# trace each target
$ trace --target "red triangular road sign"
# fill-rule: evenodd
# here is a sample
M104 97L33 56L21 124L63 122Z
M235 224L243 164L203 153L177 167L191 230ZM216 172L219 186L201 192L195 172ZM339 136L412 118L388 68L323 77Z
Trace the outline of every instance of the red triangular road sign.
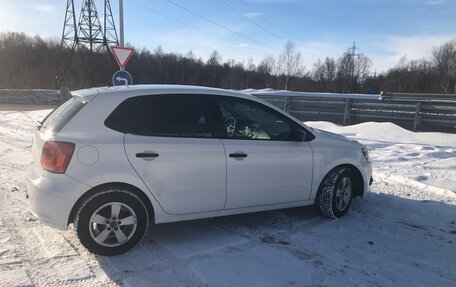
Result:
M119 65L120 69L123 69L133 54L134 50L133 48L122 47L118 46L111 46L112 52L116 60Z

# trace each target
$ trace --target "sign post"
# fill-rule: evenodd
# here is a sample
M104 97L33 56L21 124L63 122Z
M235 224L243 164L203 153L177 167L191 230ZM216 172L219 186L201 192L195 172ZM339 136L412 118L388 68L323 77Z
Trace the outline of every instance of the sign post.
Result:
M125 70L125 66L128 62L133 54L134 50L135 49L124 47L116 46L112 46L111 49L114 56L119 66L120 70L115 73L112 78L112 82L114 86L131 85L133 84L133 80L131 74L129 73Z
M124 26L123 7L123 0L119 0L119 13L120 31L120 45L123 46L124 46Z

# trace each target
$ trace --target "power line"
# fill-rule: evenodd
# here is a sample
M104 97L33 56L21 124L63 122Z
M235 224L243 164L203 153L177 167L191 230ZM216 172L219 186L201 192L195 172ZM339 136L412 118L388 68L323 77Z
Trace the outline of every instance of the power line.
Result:
M295 41L305 50L307 50L307 54L312 56L316 58L319 58L319 56L313 53L311 49L307 47L307 45L303 43L303 42L299 40L292 34L285 29L281 27L267 18L266 16L262 17L263 21L264 20L272 26L279 30L290 37L291 39ZM242 0L238 0L241 4L250 10L253 11L258 10L256 9L255 9L244 1Z
M165 0L165 1L190 13L198 17L215 25L223 29L239 36L245 39L260 45L266 47L266 45L254 39L236 31L231 29L208 18L200 14L181 5L171 0Z
M231 40L229 40L220 36L202 29L192 25L184 22L176 18L172 17L153 9L146 6L142 4L136 2L132 0L126 0L129 2L135 5L148 11L166 18L177 22L181 24L200 31L222 40L229 41Z
M180 20L180 19L170 16L139 3L132 0L127 0L128 2L146 10L149 12L156 14L179 23L183 25L199 31L209 35L227 42L236 45L234 46L238 46L238 45L234 43L229 39L218 35L200 28L196 26L192 25ZM257 52L261 52L259 50L249 46L245 47L245 48L256 51Z
M273 22L269 20L265 17L262 18L271 25L275 27L277 29L290 36L294 36L287 31ZM251 6L246 3L246 2L242 0L237 0L248 9L252 11L256 11L258 9L255 9Z
M263 17L264 20L279 30L280 30L284 33L290 36L292 36L289 32L282 28L266 18L267 17ZM246 3L246 2L242 0L238 0L239 2L247 8L252 11L253 11L257 10L255 9L251 6Z
M236 9L232 6L226 3L225 1L221 0L217 0L220 4L229 9L233 11L244 18L247 21L259 28L265 32L273 36L278 39L283 40L285 40L284 39L276 34L260 25L254 21L245 17L240 11Z
M287 40L275 33L262 26L254 21L250 19L245 19L262 30L270 34L280 40ZM224 6L239 14L240 16L245 17L241 12L228 4L223 0L216 0ZM297 43L302 45L299 45L308 51L305 51L304 52L304 53L312 57L313 61L320 57L319 56L310 52L309 53L310 50L303 46L303 45L302 41L301 43ZM284 30L277 26L281 30L288 34L290 34L288 32ZM250 10L254 11L253 9L249 8L251 6L245 6ZM301 41L294 39L298 42L300 42Z
M221 0L217 0L219 3L231 10L237 13L248 21L262 30L275 37L280 40L287 40L275 33L254 21L250 19L249 19L238 10L236 9L232 6L228 5L225 1ZM310 56L312 60L315 60L319 58L319 56L310 52L309 53L310 49L305 48L302 43L297 43L307 51L304 51L305 54ZM254 11L255 11L252 7L243 2L240 3L245 5L249 10ZM277 28L278 28L287 34L289 34L288 32L284 30L277 26ZM266 19L270 24L274 25L274 24ZM301 41L297 40L295 41L299 42Z

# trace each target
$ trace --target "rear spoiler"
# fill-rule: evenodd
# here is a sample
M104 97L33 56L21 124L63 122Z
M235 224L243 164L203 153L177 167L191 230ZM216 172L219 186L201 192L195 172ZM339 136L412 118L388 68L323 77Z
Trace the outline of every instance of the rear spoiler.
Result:
M89 102L99 95L99 89L97 88L90 88L92 89L87 89L70 92L70 96L82 102Z
M78 95L79 94L70 93L70 96L75 99L83 103L86 103L92 99L89 100L85 97Z

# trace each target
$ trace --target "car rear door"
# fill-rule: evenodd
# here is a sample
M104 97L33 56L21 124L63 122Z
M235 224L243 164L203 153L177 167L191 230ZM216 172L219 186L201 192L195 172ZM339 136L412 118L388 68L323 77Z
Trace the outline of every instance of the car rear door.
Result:
M209 108L207 95L153 95L151 96L142 96L130 99L127 105L131 113L124 144L128 158L134 168L166 212L172 214L181 214L219 210L224 208L226 197L226 162L224 149L220 139L213 136L213 117Z
M234 208L303 201L309 199L311 188L313 165L313 154L308 142L301 140L295 140L295 136L306 132L301 127L280 113L258 102L234 97L221 97L218 103L221 116L224 120L227 133L226 138L222 140L227 156L227 198L226 209Z

